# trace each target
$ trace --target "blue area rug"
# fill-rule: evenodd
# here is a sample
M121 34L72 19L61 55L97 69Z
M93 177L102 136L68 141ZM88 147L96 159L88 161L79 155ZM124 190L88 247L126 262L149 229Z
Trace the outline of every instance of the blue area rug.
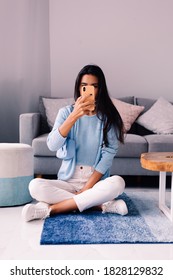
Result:
M45 220L41 236L40 244L43 245L70 244L104 244L133 243L173 243L173 225L168 219L158 208L158 198L155 194L144 192L136 193L122 194L120 197L126 202L129 212L127 216L123 216L107 213L103 214L98 211L87 211L80 213L63 214L50 217Z

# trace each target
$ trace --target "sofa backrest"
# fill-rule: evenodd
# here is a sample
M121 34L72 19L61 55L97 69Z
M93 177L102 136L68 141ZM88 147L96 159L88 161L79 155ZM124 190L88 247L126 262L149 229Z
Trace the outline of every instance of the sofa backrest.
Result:
M127 97L115 97L118 99L124 102L134 105L143 106L145 107L143 112L142 113L142 114L149 110L156 101L156 99L145 98L139 97L129 96L125 96ZM49 126L47 121L46 112L43 100L43 98L58 99L63 99L59 97L48 97L40 96L39 99L39 112L41 115L41 119L40 134L49 133L50 131L50 126ZM144 135L153 134L153 132L134 122L130 129L127 133L137 134L140 135Z
M58 99L62 100L62 96L61 98L59 97L50 97L40 96L39 99L39 112L41 116L40 135L41 134L49 133L51 129L49 125L48 124L47 119L45 106L43 100L44 98L49 99L53 99L58 100ZM126 97L118 97L116 98L124 102L134 105L134 96L128 96ZM133 132L134 130L133 125L132 128L131 127L130 132ZM67 99L69 99L68 97Z
M40 123L41 121L40 130L40 134L50 133L48 132L50 132L50 128L47 121L46 112L45 107L43 101L43 96L40 96L39 99L39 105L38 109L41 116Z
M143 112L141 113L143 114L151 108L152 106L156 101L156 99L144 98L139 97L135 97L134 100L135 104L140 106L144 106L145 107ZM136 128L136 132L137 134L142 136L145 135L154 134L153 132L136 123L135 122Z

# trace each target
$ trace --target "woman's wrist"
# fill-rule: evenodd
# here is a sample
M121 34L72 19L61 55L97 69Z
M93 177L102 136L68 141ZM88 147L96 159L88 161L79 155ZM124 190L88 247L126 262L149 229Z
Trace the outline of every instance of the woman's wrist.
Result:
M60 134L64 137L67 137L68 134L71 128L72 128L76 121L76 119L74 115L72 115L72 112L60 127L59 126L59 130Z
M76 124L75 123L78 119L79 118L75 112L74 111L72 112L71 113L68 118L69 118L69 119L72 124Z

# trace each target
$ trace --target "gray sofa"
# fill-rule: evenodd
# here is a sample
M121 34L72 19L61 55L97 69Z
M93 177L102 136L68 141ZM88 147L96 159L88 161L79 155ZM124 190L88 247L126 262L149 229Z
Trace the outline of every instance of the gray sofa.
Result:
M118 152L114 159L113 164L111 170L111 174L128 175L137 175L141 176L146 175L157 175L157 172L150 171L142 168L140 164L140 159L141 153L152 152L166 152L173 151L173 134L156 134L140 125L135 121L132 125L130 130L127 133L125 137L125 144L120 144ZM56 157L54 152L49 151L46 144L46 139L50 129L47 122L46 113L42 97L40 97L39 106L39 111L35 113L29 113L21 114L19 122L20 122L19 131L20 139L20 143L24 143L28 144L32 146L34 151L34 173L36 174L53 175L57 174L59 168L62 161ZM117 98L126 103L142 106L146 107L145 108L141 115L148 111L152 106L156 100L147 98L141 98L130 96L129 97Z

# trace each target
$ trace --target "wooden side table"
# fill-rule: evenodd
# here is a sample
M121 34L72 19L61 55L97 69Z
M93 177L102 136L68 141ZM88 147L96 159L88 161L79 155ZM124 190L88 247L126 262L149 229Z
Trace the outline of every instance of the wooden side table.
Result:
M146 169L154 171L159 171L159 207L168 218L173 222L173 152L148 152L150 153L145 153L141 154L141 166ZM167 206L165 201L166 199L166 172L171 172L171 203L170 208Z

